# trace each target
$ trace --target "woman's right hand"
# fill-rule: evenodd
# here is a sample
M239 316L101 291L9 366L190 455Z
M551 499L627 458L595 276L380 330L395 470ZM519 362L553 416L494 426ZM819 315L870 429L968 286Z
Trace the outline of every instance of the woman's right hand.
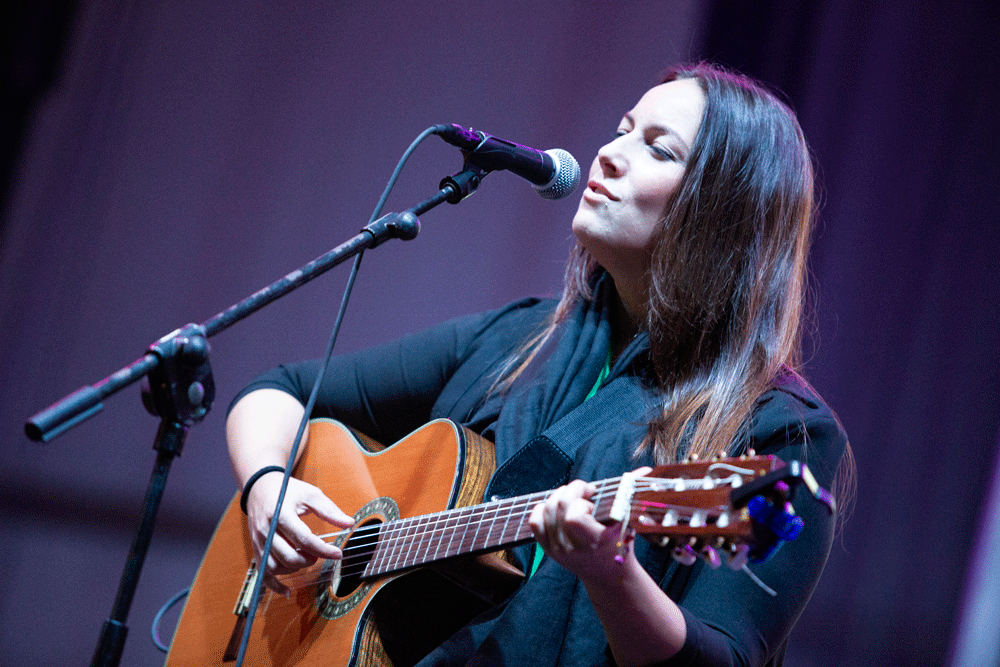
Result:
M264 584L273 591L287 596L290 590L277 579L276 575L287 574L311 565L320 559L339 559L343 556L340 549L315 535L300 517L306 514L314 514L338 528L346 528L354 524L353 519L345 513L316 486L292 477L287 488L265 573ZM251 488L247 501L248 526L251 540L258 563L262 562L261 557L282 483L282 472L272 472L259 477Z

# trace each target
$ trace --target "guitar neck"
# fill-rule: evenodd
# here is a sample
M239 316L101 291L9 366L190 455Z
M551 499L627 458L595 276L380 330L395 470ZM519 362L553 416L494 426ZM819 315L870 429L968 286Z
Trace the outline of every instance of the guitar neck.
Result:
M535 505L548 497L552 491L544 491L420 516L393 520L380 524L375 550L363 577L375 577L457 556L494 551L524 543L533 539L528 520ZM611 521L612 505L621 481L620 477L597 482L598 490L592 499L595 518L603 523Z
M719 547L732 556L741 545L748 547L754 542L754 529L747 502L758 494L775 492L780 498L777 506L761 497L772 509L761 506L759 520L781 540L795 539L783 526L793 518L783 507L789 496L789 483L812 478L801 464L787 467L774 457L746 457L658 466L648 476L631 473L593 483L597 488L591 499L594 519L605 524L617 521L627 523L639 534L665 546L672 540L709 551ZM494 551L533 540L528 520L534 507L553 492L546 491L414 517L390 520L371 527L362 545L364 564L362 578L372 578L458 556ZM345 557L362 567L345 550ZM739 497L735 505L731 493Z

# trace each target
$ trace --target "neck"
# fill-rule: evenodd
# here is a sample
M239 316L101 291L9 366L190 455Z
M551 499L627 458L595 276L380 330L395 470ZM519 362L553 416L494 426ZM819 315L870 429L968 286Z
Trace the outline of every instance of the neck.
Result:
M615 363L640 330L637 319L617 294L611 305L611 366Z

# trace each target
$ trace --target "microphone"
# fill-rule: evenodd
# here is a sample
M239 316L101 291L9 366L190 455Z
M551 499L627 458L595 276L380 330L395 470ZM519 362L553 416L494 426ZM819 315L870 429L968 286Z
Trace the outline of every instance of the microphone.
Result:
M434 125L434 132L448 143L458 147L462 150L467 163L486 171L507 170L531 182L541 197L548 199L560 199L570 194L580 182L580 166L570 153L561 149L539 150L500 139L487 134L453 124L449 125Z

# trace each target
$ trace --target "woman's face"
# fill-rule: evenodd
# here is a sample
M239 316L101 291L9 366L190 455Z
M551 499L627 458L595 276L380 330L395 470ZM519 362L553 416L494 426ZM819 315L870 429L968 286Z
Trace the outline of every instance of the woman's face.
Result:
M682 79L658 85L647 92L621 122L615 139L601 148L590 169L589 180L573 222L573 232L597 262L611 274L627 309L635 318L641 314L638 309L644 301L646 276L667 201L679 185L700 124L704 106L704 94L695 79Z

